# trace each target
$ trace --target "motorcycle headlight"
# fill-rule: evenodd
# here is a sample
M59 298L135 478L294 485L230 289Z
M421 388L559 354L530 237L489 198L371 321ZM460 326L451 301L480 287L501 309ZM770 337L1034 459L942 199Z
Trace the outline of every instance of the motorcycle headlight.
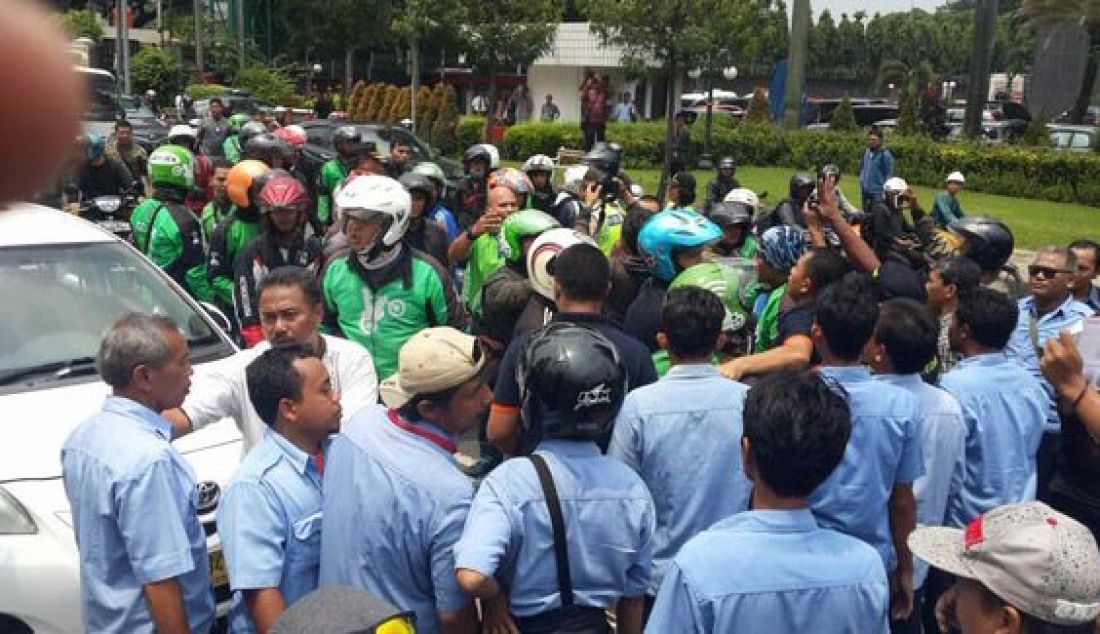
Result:
M37 533L37 527L33 519L21 503L4 488L0 486L0 535L22 535L33 534Z
M121 198L117 196L101 196L94 199L94 203L99 210L106 213L114 213L121 207Z

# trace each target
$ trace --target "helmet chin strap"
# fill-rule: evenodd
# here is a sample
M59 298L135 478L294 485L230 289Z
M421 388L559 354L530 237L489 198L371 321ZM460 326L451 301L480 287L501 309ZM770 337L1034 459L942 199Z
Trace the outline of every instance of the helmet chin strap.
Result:
M358 252L356 255L359 262L366 270L377 270L385 267L391 264L399 256L402 251L403 244L399 242L395 245L387 249L383 246L383 242L380 235L371 246Z

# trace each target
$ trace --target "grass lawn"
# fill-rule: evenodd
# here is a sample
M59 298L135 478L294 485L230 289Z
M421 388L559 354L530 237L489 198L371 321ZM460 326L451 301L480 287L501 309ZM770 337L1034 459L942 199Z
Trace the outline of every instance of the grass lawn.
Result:
M988 215L1001 219L1013 230L1017 248L1034 249L1051 244L1064 245L1079 237L1100 238L1100 208L1075 204L1050 202L993 195L965 191L960 194L960 205L968 215ZM757 167L744 166L738 169L737 176L741 184L758 192L768 192L767 202L773 206L786 196L788 181L794 170L783 168ZM659 174L658 170L629 170L630 175L643 186L647 194L656 192ZM853 175L844 175L841 185L846 195L857 207L860 203L858 178ZM930 211L935 194L940 190L916 187L918 198L925 209ZM706 171L695 171L700 199L705 195L705 187L713 173Z

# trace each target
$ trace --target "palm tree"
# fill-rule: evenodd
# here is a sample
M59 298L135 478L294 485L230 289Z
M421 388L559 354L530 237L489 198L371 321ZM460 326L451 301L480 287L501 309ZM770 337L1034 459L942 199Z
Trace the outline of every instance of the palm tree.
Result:
M922 60L915 63L909 63L895 59L886 59L881 62L878 71L877 84L880 91L889 84L894 84L903 95L912 94L917 94L928 84L934 80L935 72L931 64L927 60Z
M1031 23L1036 26L1073 20L1079 21L1089 37L1089 47L1087 55L1085 70L1074 106L1070 112L1070 118L1073 123L1082 123L1088 109L1100 65L1100 0L1024 0L1020 10L1021 15Z

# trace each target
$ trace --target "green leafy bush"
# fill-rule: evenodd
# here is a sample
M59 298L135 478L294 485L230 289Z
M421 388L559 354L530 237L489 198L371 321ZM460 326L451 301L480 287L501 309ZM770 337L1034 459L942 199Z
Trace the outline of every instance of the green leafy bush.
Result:
M56 17L62 29L73 39L85 37L98 44L101 40L104 34L93 10L69 10Z
M860 129L854 117L854 113L850 99L846 92L841 101L835 110L829 123L829 130L837 132L850 132Z
M460 153L471 146L482 142L482 135L486 122L486 118L482 116L464 116L459 119L456 132L457 140L457 152ZM533 124L523 124L526 125L535 125Z
M230 88L219 84L190 84L185 89L185 93L193 99L198 100L208 99L212 97L223 95L230 91Z
M936 143L926 136L890 136L888 145L896 159L895 172L906 180L923 186L940 187L946 174L958 170L966 174L968 190L1018 197L1100 206L1100 156L1096 153L1074 153L1012 145L994 146L964 143ZM843 133L800 130L790 131L768 124L742 124L735 126L715 126L712 135L712 153L718 156L732 155L739 164L763 166L787 166L797 169L813 170L827 163L836 163L848 178L856 178L866 141L860 132ZM535 153L556 154L559 147L580 148L580 128L574 123L533 122L515 125L508 129L500 149L505 159L523 160ZM624 166L636 168L651 168L660 165L664 134L663 121L608 124L607 138L624 146ZM458 132L460 150L479 141L484 118L467 117L461 122ZM701 150L702 134L693 130L692 140L696 151Z
M185 76L182 66L176 57L160 48L155 46L145 46L134 55L131 64L131 73L133 85L136 93L142 93L149 89L156 90L158 103L167 104L184 84Z
M237 86L242 89L248 91L255 97L280 104L282 104L294 94L294 85L286 75L278 71L265 66L257 65L245 67L239 74L237 80Z

